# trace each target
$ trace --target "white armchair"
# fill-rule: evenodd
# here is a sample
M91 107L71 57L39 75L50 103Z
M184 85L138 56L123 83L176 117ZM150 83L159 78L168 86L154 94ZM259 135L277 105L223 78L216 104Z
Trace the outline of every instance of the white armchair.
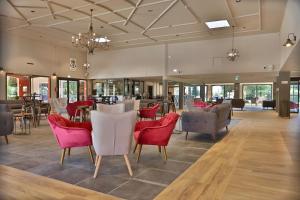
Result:
M111 105L107 104L97 104L97 111L108 113L115 113L113 114L121 113L125 112L125 104L123 103L120 103Z
M51 98L49 102L51 107L51 112L57 113L61 115L66 114L67 114L66 105L67 107L68 99L66 98Z
M130 151L133 130L136 119L136 113L133 111L126 112L117 114L100 112L96 111L91 111L91 120L93 129L92 134L93 145L96 153L96 167L94 175L94 178L96 178L100 167L100 163L103 156L116 155L123 155L129 172L130 176L132 176L132 170L127 156Z
M134 100L134 111L138 112L140 108L140 100Z

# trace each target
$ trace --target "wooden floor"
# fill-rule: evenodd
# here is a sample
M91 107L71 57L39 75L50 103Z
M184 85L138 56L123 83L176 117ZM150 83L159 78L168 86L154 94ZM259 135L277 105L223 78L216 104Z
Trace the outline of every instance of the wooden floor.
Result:
M156 200L177 199L200 199L245 200L300 200L300 187L299 183L300 175L299 165L300 159L300 117L294 115L291 120L278 118L275 112L271 111L266 112L235 112L235 118L242 118L241 122L231 130L229 135L220 142L214 146L203 156L161 193L156 198Z
M296 200L300 199L300 188L299 184L300 172L299 168L300 158L300 117L293 116L291 120L278 118L275 112L271 111L264 112L234 112L234 118L241 119L238 125L231 129L229 134L220 142L216 144L203 156L179 177L161 193L155 198L158 200L191 199L257 200ZM0 166L0 199L106 199L114 199L114 197L44 177L39 176L4 166Z
M113 200L118 198L101 193L90 190L77 186L66 183L45 177L37 175L24 171L2 165L0 165L0 199L3 200L32 200L37 199L44 200L48 199L55 200L95 200L99 199L104 200Z

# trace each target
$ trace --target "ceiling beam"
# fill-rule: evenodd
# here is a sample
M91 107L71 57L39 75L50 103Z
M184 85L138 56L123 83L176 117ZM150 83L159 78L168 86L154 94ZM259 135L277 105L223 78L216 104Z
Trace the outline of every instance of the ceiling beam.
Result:
M136 5L130 0L124 0L132 6L135 7Z
M142 32L143 35L148 29L149 29L163 17L175 4L179 2L179 0L173 0L175 1L171 2L169 6L161 13L160 14L157 18L152 21Z
M123 25L126 26L131 19L132 17L135 13L139 6L142 2L144 0L139 0L136 4L134 8L131 12L126 20Z
M122 15L117 12L116 12L110 8L101 4L102 3L96 3L90 0L83 0L86 2L93 4L110 12L113 13L121 18L125 20L127 20L127 18L126 17ZM129 22L142 29L143 29L145 28L140 25L131 20L128 20ZM147 35L143 32L141 34L146 37L152 40L152 41L156 41L156 40ZM109 25L113 26L118 27L112 24Z
M86 16L90 17L90 14L75 8L75 9L72 8L68 6L55 2L51 1L52 4L62 7L67 9L72 10L76 12L80 13ZM98 17L92 17L95 19L103 23L104 24L108 25L123 32L127 33L129 32L119 27L112 24L110 24L106 21L103 20Z
M262 2L263 1L259 0L258 4L259 2L259 29L261 32L262 28Z
M119 17L125 20L127 20L127 18L117 12L116 12L110 8L100 3L94 2L90 0L83 0L83 1L93 4L98 7L106 10L112 13L113 13ZM142 29L143 29L145 28L140 25L132 21L129 21L136 26L137 26Z
M236 28L237 24L236 21L232 14L231 8L230 8L227 0L224 0L226 9L228 11L228 15L231 22L232 22L232 26L235 26Z
M32 24L28 21L28 20L19 10L11 1L12 0L6 0L15 11L24 19L24 22L25 20L27 24L30 25Z
M47 9L47 7L39 6L28 6L16 5L18 6L15 5L16 8L23 8L36 9Z
M54 13L54 11L50 2L49 1L45 2L47 3L47 6L50 12L50 14L51 14L53 19L56 19L56 17Z
M201 19L199 18L201 17L198 17L191 7L187 4L185 0L181 0L181 1L184 6L199 23L202 23Z

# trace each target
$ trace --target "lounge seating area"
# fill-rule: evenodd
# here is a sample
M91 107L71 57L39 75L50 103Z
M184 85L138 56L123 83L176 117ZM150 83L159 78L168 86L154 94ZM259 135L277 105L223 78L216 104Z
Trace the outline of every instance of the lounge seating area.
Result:
M178 0L28 0L1 0L0 6L0 200L68 200L115 200L119 199L132 200L207 200L292 200L300 199L299 183L300 125L300 42L299 38L300 0L230 0L220 1Z

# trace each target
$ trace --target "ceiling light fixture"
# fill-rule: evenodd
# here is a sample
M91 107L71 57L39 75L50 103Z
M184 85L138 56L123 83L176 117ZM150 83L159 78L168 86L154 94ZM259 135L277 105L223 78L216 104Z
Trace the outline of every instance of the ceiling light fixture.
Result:
M207 28L212 29L221 28L230 27L229 22L226 20L219 20L215 21L205 22L205 24L209 27Z
M93 54L94 53L94 49L97 48L108 49L109 45L108 44L110 41L106 36L102 37L97 36L93 29L92 16L93 9L91 9L90 21L89 30L87 33L78 33L78 35L76 35L72 36L72 42L73 46L78 47L87 48L89 54Z
M238 49L236 48L234 48L234 26L232 26L232 47L230 51L228 52L227 53L227 58L228 60L233 62L240 56L239 53Z
M290 47L294 45L294 42L296 42L296 35L294 33L290 33L289 32L288 37L286 41L283 45L283 46L288 47ZM292 36L292 39L290 39L290 36Z

